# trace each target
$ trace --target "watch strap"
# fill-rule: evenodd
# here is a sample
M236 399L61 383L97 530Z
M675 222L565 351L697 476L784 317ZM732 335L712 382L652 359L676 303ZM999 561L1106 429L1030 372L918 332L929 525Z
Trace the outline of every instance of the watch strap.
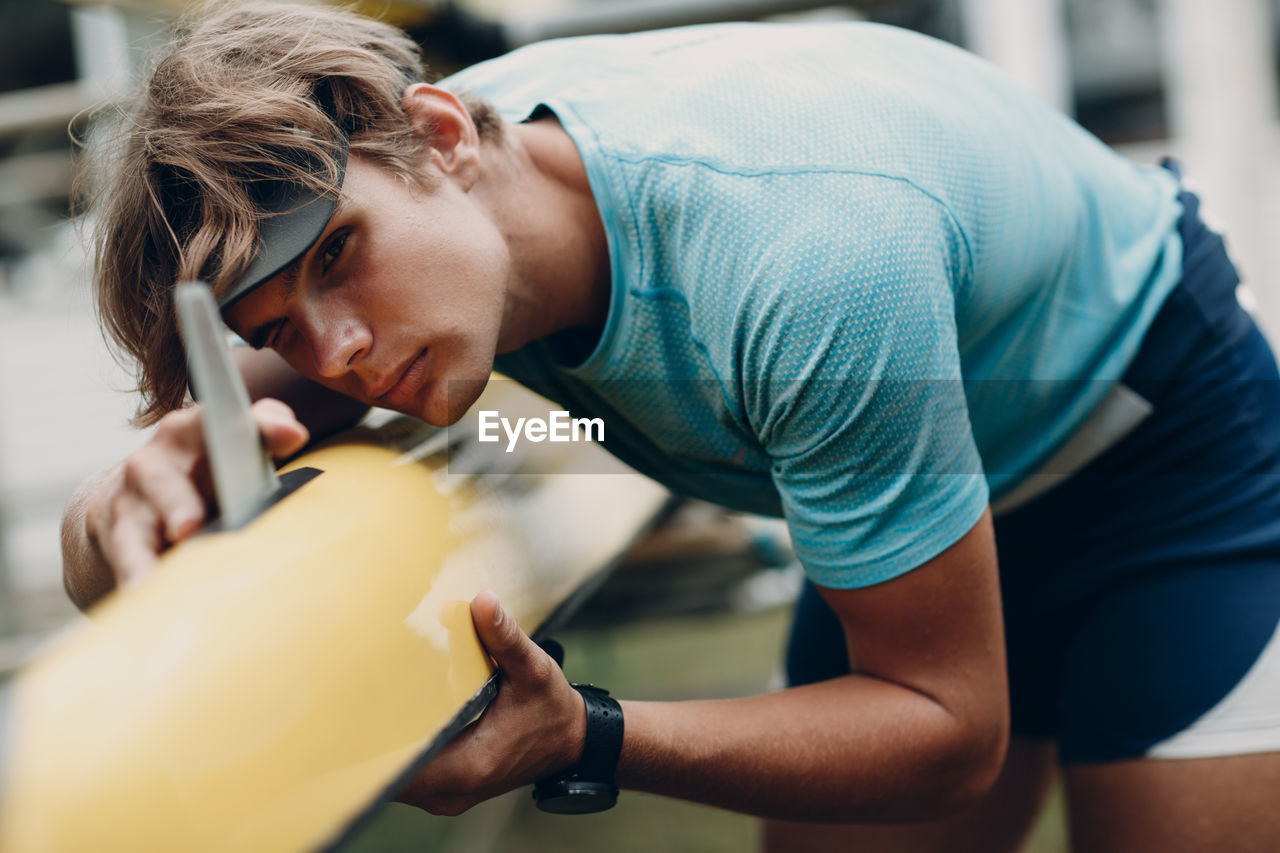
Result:
M586 709L586 724L584 746L581 759L572 770L580 779L613 784L622 746L624 730L623 718L620 705L605 689L589 684L570 683L582 695Z
M540 811L559 814L586 814L606 810L616 803L618 792L614 779L623 741L623 719L620 705L605 689L590 685L570 682L583 698L586 714L586 724L582 755L575 766L537 781L533 789L533 798Z

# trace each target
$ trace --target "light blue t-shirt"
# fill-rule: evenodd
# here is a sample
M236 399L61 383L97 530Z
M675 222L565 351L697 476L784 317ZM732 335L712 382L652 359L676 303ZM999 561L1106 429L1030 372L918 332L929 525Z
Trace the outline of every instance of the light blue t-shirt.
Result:
M1153 316L1180 276L1177 183L1165 170L1131 164L980 60L954 47L902 30L868 24L779 25L733 24L539 43L457 74L442 85L483 95L511 122L551 110L578 146L606 229L612 270L612 299L606 327L594 349L568 360L563 341L542 340L498 359L497 368L578 414L605 418L606 446L627 463L684 493L752 512L785 515L805 571L819 584L842 588L870 585L899 575L938 555L972 527L988 504L1042 464L1123 374Z

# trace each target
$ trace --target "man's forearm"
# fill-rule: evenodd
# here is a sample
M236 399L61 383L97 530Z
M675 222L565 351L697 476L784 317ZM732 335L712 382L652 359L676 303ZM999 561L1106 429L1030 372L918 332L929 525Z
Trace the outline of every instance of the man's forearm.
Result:
M697 801L737 811L778 819L856 822L901 822L935 818L980 797L997 777L1007 743L1007 722L1002 714L963 720L932 698L899 685L866 676L852 675L826 682L743 699L667 703L623 702L626 736L617 776L621 786Z
M270 350L254 350L248 347L235 347L233 354L253 400L270 397L284 401L308 429L312 438L318 440L357 423L369 409L368 405L308 380L292 368L276 353Z

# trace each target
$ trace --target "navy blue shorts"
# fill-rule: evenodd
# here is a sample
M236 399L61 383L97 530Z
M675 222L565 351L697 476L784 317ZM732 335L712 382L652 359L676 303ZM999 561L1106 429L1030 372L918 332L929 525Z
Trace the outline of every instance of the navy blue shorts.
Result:
M1135 430L1063 483L995 521L1005 620L1014 734L1056 740L1063 763L1109 761L1157 754L1203 720L1234 731L1233 746L1190 752L1166 751L1169 757L1280 749L1280 709L1237 708L1235 719L1217 719L1226 696L1238 707L1241 681L1280 683L1280 668L1259 674L1259 660L1280 661L1280 642L1273 642L1280 616L1280 378L1270 346L1235 297L1238 278L1219 236L1201 224L1196 196L1183 192L1184 279L1166 300L1122 381L1155 407ZM822 680L850 671L840 625L809 583L799 600L787 654L787 675L792 684ZM1267 729L1251 739L1248 725Z

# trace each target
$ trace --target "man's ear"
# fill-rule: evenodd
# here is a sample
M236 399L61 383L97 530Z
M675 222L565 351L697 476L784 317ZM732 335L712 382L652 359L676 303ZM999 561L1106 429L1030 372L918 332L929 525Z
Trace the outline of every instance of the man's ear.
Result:
M402 97L402 105L416 132L429 142L428 157L442 173L461 181L464 189L469 189L479 177L480 140L476 126L465 106L449 91L424 83L415 83L407 87Z

